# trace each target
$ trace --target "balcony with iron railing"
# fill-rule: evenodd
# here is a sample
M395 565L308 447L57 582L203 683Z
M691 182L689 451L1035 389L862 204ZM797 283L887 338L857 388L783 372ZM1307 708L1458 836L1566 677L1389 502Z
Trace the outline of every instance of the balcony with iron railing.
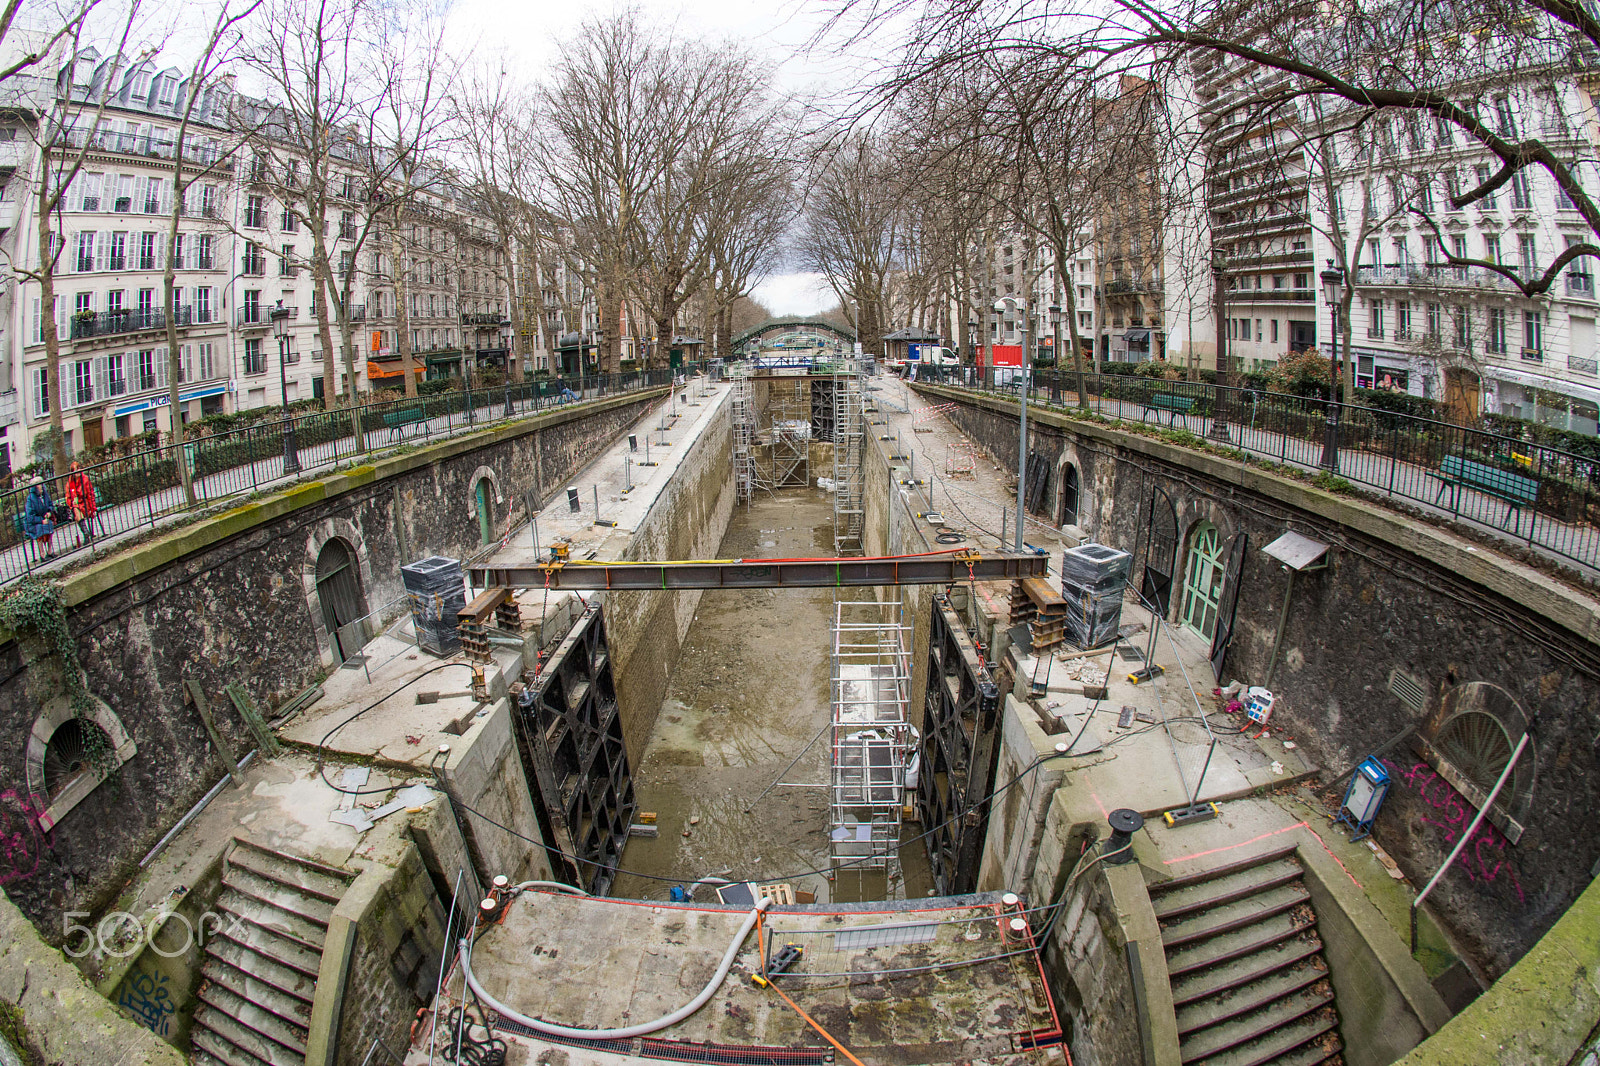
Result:
M133 308L98 312L77 312L70 318L70 339L75 340L152 330L165 329L168 324L168 315L162 309L146 308ZM181 329L191 325L208 323L211 318L210 308L202 309L198 316L192 307L179 307L172 317L173 324Z
M1600 375L1600 361L1593 357L1583 357L1569 354L1568 361L1568 369L1574 372L1593 376Z
M92 151L163 160L173 160L177 154L175 142L145 134L133 134L104 129L93 132L82 129L70 129L59 132L54 142L57 147L79 149L87 147ZM232 162L208 146L191 142L185 145L184 158L188 164L231 172Z
M265 275L266 269L266 260L264 256L246 256L242 258L241 274L248 277L260 277Z
M460 315L462 325L499 326L505 322L505 316L497 312L481 313L464 313Z

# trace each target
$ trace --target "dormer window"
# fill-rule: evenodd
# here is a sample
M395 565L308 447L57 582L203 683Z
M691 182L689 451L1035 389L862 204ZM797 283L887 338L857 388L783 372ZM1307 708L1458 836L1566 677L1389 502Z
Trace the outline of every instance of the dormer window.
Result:
M160 78L158 87L159 91L159 103L164 107L170 107L175 103L177 82L175 78L169 76Z
M150 93L151 75L147 72L140 72L134 76L132 95L136 100L147 101Z

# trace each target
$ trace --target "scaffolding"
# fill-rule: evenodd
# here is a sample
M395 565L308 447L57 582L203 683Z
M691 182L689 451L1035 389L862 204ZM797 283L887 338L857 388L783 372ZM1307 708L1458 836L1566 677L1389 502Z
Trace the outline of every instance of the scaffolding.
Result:
M861 871L882 871L889 876L897 869L902 812L916 786L908 777L908 758L917 748L917 734L910 722L909 626L902 623L901 603L872 600L836 601L831 676L831 705L830 856L834 865Z
M835 554L840 556L864 554L864 470L865 438L864 395L856 359L836 364L832 385L834 405L834 532Z
M771 446L771 468L770 485L775 488L786 487L809 487L811 483L810 466L810 444L812 436L811 406L804 378L795 378L792 394L780 395L781 384L774 381L769 403L772 411L769 435Z
M768 488L757 467L754 450L757 415L749 365L741 363L733 368L730 375L731 383L732 463L736 489L736 502L748 505L757 490Z

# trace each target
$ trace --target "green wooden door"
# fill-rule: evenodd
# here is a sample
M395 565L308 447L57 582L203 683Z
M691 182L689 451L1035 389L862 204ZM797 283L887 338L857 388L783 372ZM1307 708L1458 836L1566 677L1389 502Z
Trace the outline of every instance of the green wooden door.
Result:
M489 491L489 482L487 478L481 478L476 485L476 497L477 511L480 529L481 544L486 545L490 543L492 536L492 516L490 508L491 497Z
M1224 569L1219 531L1216 526L1206 523L1198 527L1192 539L1185 581L1183 602L1181 615L1183 623L1209 640L1214 636L1224 576Z

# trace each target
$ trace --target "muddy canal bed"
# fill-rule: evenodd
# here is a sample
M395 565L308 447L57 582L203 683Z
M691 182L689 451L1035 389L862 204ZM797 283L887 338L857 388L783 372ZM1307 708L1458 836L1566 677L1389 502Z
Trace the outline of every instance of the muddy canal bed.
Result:
M612 893L619 897L667 899L670 886L712 875L738 880L785 881L823 901L904 898L908 887L899 876L847 870L830 879L827 872L829 672L835 589L764 589L713 591L704 593L634 782L641 811L655 813L659 837L630 839ZM817 489L794 489L760 497L735 512L718 554L723 558L782 558L832 556L832 497ZM901 856L912 897L926 895L928 880L921 845L912 845ZM871 589L843 590L845 596L870 597ZM913 837L919 829L909 824L902 837ZM698 898L714 898L703 888Z

